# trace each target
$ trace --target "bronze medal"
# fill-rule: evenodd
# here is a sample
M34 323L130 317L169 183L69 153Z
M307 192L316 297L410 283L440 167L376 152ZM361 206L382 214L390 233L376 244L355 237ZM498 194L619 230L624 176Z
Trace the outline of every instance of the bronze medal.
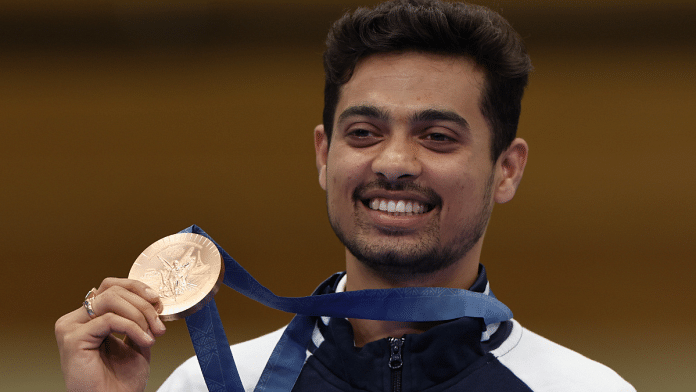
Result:
M128 278L143 282L158 293L164 306L160 316L162 320L167 321L179 319L194 313L205 305L216 294L224 275L224 264L217 248L214 243L205 237L197 234L189 233L180 233L165 237L149 246L136 260L131 269Z

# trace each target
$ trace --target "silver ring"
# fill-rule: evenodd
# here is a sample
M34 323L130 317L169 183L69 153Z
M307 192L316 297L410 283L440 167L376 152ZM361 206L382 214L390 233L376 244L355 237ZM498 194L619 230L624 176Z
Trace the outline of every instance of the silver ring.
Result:
M87 294L83 303L83 305L86 310L88 314L92 319L96 317L96 315L93 309L93 301L96 296L96 288L92 288Z

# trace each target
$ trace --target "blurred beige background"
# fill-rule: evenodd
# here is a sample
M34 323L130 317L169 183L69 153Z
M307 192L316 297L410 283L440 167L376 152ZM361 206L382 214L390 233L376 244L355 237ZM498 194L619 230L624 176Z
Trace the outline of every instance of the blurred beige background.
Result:
M316 182L311 131L321 120L323 78L321 63L324 34L332 21L358 2L286 1L245 1L5 0L0 3L0 155L1 254L4 268L1 300L0 391L58 391L63 389L53 330L55 319L79 306L85 293L107 276L126 276L134 259L148 244L195 223L203 228L260 281L279 295L307 295L328 275L343 268L343 251L326 221L323 193ZM530 160L518 196L510 203L496 208L482 255L496 294L528 328L610 366L641 391L696 391L695 280L696 185L694 160L696 112L696 4L692 1L496 1L480 2L502 12L526 39L536 69L526 96L519 132L531 145ZM290 315L265 308L224 287L216 298L231 343L274 330L290 320ZM183 322L174 322L155 347L149 390L154 390L179 363L194 353Z

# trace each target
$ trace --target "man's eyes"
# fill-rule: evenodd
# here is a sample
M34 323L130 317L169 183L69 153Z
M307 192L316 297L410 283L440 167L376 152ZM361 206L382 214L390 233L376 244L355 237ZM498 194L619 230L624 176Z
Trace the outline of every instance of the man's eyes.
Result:
M348 143L353 146L358 148L362 148L372 146L380 141L380 135L376 132L372 130L364 128L357 128L348 129L345 134L345 138Z
M425 134L421 137L422 139L440 142L451 142L456 141L456 139L444 133L436 132L431 132ZM347 131L347 137L363 138L374 137L378 137L378 135L373 131L366 129L359 128Z
M455 139L445 134L436 132L431 133L427 134L422 139L438 142L452 142L456 141Z
M348 132L348 136L350 137L350 136L358 138L365 138L375 136L373 132L366 129L353 129Z
M413 141L420 140L420 144L424 147L432 150L445 152L450 151L458 145L458 137L454 133L440 127L432 127L423 129L413 134ZM389 137L389 133L384 133L379 130L369 126L361 126L348 128L345 132L345 138L348 143L354 147L360 148L369 147L377 144Z
M446 132L438 132L435 128L424 133L420 138L423 146L435 152L446 153L452 152L458 150L462 145L462 141L461 136L453 132L448 131Z

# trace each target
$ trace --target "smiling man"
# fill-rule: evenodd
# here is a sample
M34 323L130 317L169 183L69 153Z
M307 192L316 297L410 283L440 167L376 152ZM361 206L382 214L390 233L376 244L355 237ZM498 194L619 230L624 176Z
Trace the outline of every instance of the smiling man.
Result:
M329 222L346 249L346 271L332 276L315 290L315 295L355 290L409 287L438 287L462 289L492 296L484 267L479 263L484 236L494 204L511 201L523 176L528 150L525 140L515 137L523 92L532 67L521 39L503 18L486 8L466 4L424 0L393 1L344 15L330 30L324 60L326 79L323 123L313 130L320 186L325 190ZM480 318L469 317L431 322L405 322L316 317L304 364L291 390L297 391L635 391L611 369L536 335L511 319L487 324ZM143 389L152 336L164 333L155 309L159 302L143 283L108 278L97 291L88 312L81 308L61 318L56 328L67 388L109 390L116 386L129 390ZM232 347L244 389L253 391L273 350L286 329ZM206 390L198 362L192 358L175 371L162 387L162 391ZM109 337L112 332L124 332L131 341L122 345Z
M469 57L417 51L371 54L358 61L349 81L342 86L335 111L337 115L329 135L326 124L315 128L315 144L320 184L327 194L327 210L332 227L346 248L346 290L416 286L426 286L469 289L477 277L482 240L494 203L511 200L521 179L527 156L527 144L521 139L515 139L494 161L491 150L492 140L488 124L480 109L485 81L484 70ZM378 339L421 330L416 326L400 325L396 334L388 322L352 319L358 346Z

